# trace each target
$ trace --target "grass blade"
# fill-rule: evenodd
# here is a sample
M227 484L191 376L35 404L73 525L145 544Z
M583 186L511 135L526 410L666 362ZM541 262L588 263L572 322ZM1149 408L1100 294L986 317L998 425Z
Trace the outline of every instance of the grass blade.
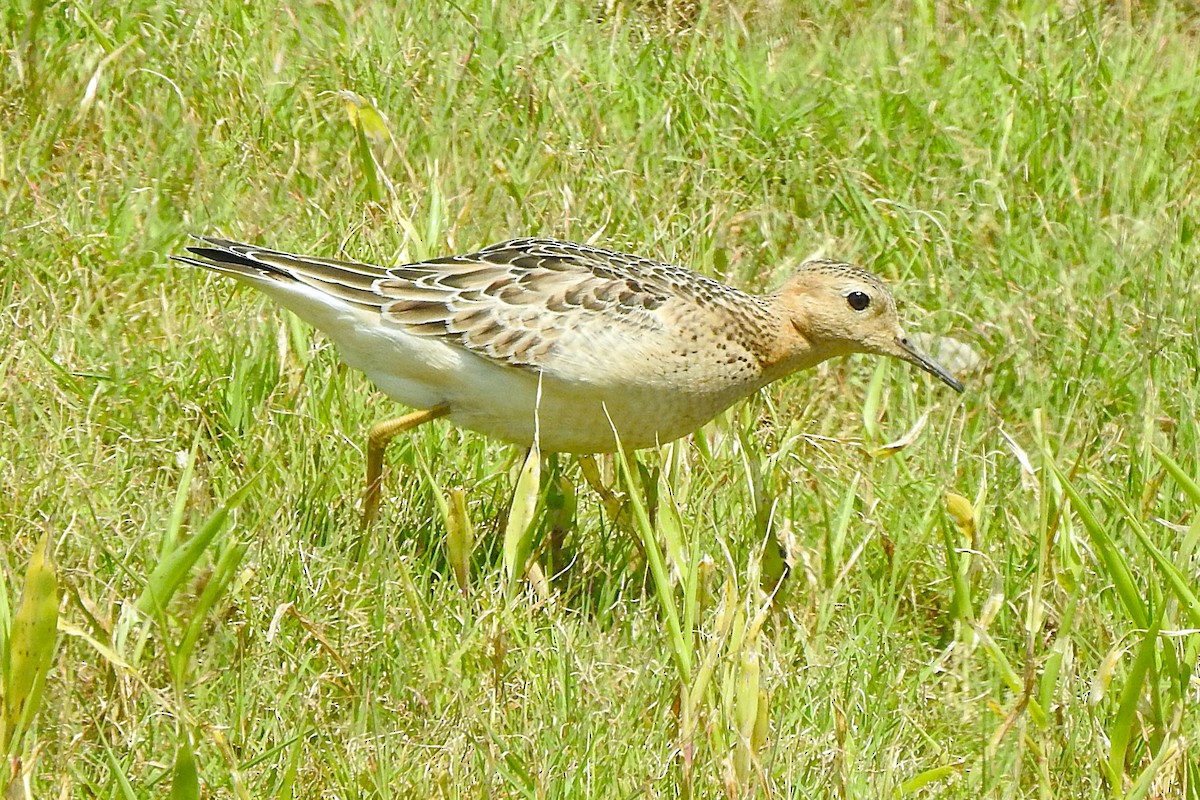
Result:
M734 721L738 736L734 754L734 773L739 784L744 790L748 789L752 763L756 755L753 748L754 733L759 717L758 703L760 698L760 667L757 647L751 643L742 654L739 665L735 700Z
M200 786L198 772L190 737L185 734L178 746L172 772L172 783L170 795L170 800L200 800Z
M467 506L465 492L460 488L455 488L450 491L450 498L446 515L447 535L446 542L447 556L455 575L460 591L465 595L469 589L470 564L475 542L475 531Z
M10 757L19 750L22 738L39 706L42 691L53 657L57 636L58 604L58 579L49 533L44 533L35 548L27 568L21 599L13 618L5 661L8 667L3 695L3 734L0 745Z
M1156 458L1172 476L1183 491L1187 494L1194 504L1200 507L1200 485L1192 477L1187 474L1177 462L1168 455L1155 448L1153 453Z
M1127 750L1133 735L1137 714L1138 702L1142 694L1147 672L1155 658L1159 628L1161 621L1161 616L1146 630L1122 692L1116 718L1109 733L1110 743L1110 751L1107 763L1108 777L1114 786L1121 786Z
M841 565L844 548L849 529L855 502L858 498L857 491L861 478L861 473L857 471L849 486L846 487L833 524L825 537L825 545L823 575L825 587L830 588L834 586Z
M504 534L502 554L507 596L510 600L515 594L517 583L523 575L532 547L532 537L540 486L540 450L535 443L528 451L516 484Z
M961 538L961 544L956 544L947 530L943 540L952 581L953 593L951 608L951 616L954 621L965 623L972 619L973 615L968 578L970 566L970 549L974 547L976 526L974 508L970 501L958 494L947 493L945 498L946 508Z
M895 792L896 797L906 797L913 794L935 782L949 778L961 772L965 766L961 763L956 763L936 767L922 772L905 781Z
M616 457L633 512L635 530L643 547L655 586L655 592L664 616L673 653L683 684L690 683L692 654L690 645L683 636L680 613L675 599L673 586L669 578L657 537L648 515L636 477L632 471L628 458L624 450L617 448Z
M175 673L178 685L182 687L192 651L202 632L209 626L208 613L234 577L248 547L245 543L231 541L227 545L195 605L180 643L173 657L175 664Z
M1089 504L1070 482L1055 462L1050 452L1046 450L1044 454L1048 465L1056 477L1084 525L1110 579L1113 583L1119 598L1136 627L1146 627L1148 623L1148 613L1126 561L1120 556L1107 532L1093 512Z
M1194 627L1200 627L1200 597L1193 591L1191 583L1171 561L1150 539L1143 526L1131 516L1127 518L1131 529L1142 545L1166 577L1168 583Z
M200 530L185 543L163 557L147 579L146 585L136 604L137 610L145 614L161 613L165 608L197 562L224 527L230 512L244 501L251 487L257 479L257 475L249 480L223 505L214 513Z

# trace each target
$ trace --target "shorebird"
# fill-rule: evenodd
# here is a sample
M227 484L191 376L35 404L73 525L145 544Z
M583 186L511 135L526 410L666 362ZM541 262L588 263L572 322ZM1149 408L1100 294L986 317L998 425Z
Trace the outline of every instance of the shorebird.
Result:
M776 292L759 296L747 293L685 268L581 244L538 238L513 239L476 252L392 267L300 255L199 235L179 261L213 270L260 289L333 340L346 364L364 372L388 397L419 410L372 426L368 439L364 523L369 525L377 513L385 447L394 436L439 417L496 439L553 452L588 454L654 447L691 433L725 409L769 383L833 357L862 353L890 356L918 366L961 393L963 385L907 337L900 324L893 295L878 277L851 264L821 259L804 262Z

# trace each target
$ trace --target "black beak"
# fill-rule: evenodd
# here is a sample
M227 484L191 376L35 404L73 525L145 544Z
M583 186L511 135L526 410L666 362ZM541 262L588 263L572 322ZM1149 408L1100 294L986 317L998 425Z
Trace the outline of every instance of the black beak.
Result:
M907 337L898 337L897 343L906 360L937 377L957 392L961 393L965 390L963 384L954 377L949 371L930 356L911 343Z

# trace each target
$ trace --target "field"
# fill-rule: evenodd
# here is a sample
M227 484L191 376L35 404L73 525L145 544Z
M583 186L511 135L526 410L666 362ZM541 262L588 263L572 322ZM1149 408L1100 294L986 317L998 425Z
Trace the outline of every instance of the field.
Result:
M4 11L0 98L0 621L8 756L33 797L698 797L1200 798L1200 390L1200 125L1200 18L1190 3L721 2L238 3L227 0L125 4L17 0ZM856 261L889 280L910 330L958 341L978 357L961 396L911 367L862 356L836 360L773 385L670 448L599 462L604 498L565 456L543 464L539 505L519 450L436 421L392 445L380 521L359 531L365 436L372 422L404 412L343 364L323 336L237 283L169 261L191 232L215 234L295 251L392 265L532 234L584 241L685 265L752 291L768 291L814 253ZM23 612L21 591L44 533L57 563L59 611ZM41 635L44 691L21 721L11 708L33 676L17 647L30 620L58 627L53 651ZM530 547L533 581L519 578Z

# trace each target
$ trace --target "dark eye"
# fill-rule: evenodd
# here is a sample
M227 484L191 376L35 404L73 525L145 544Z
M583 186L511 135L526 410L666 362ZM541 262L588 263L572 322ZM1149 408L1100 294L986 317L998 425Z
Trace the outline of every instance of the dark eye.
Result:
M847 300L852 309L856 311L863 311L870 305L870 298L868 294L860 291L852 291L847 296Z

